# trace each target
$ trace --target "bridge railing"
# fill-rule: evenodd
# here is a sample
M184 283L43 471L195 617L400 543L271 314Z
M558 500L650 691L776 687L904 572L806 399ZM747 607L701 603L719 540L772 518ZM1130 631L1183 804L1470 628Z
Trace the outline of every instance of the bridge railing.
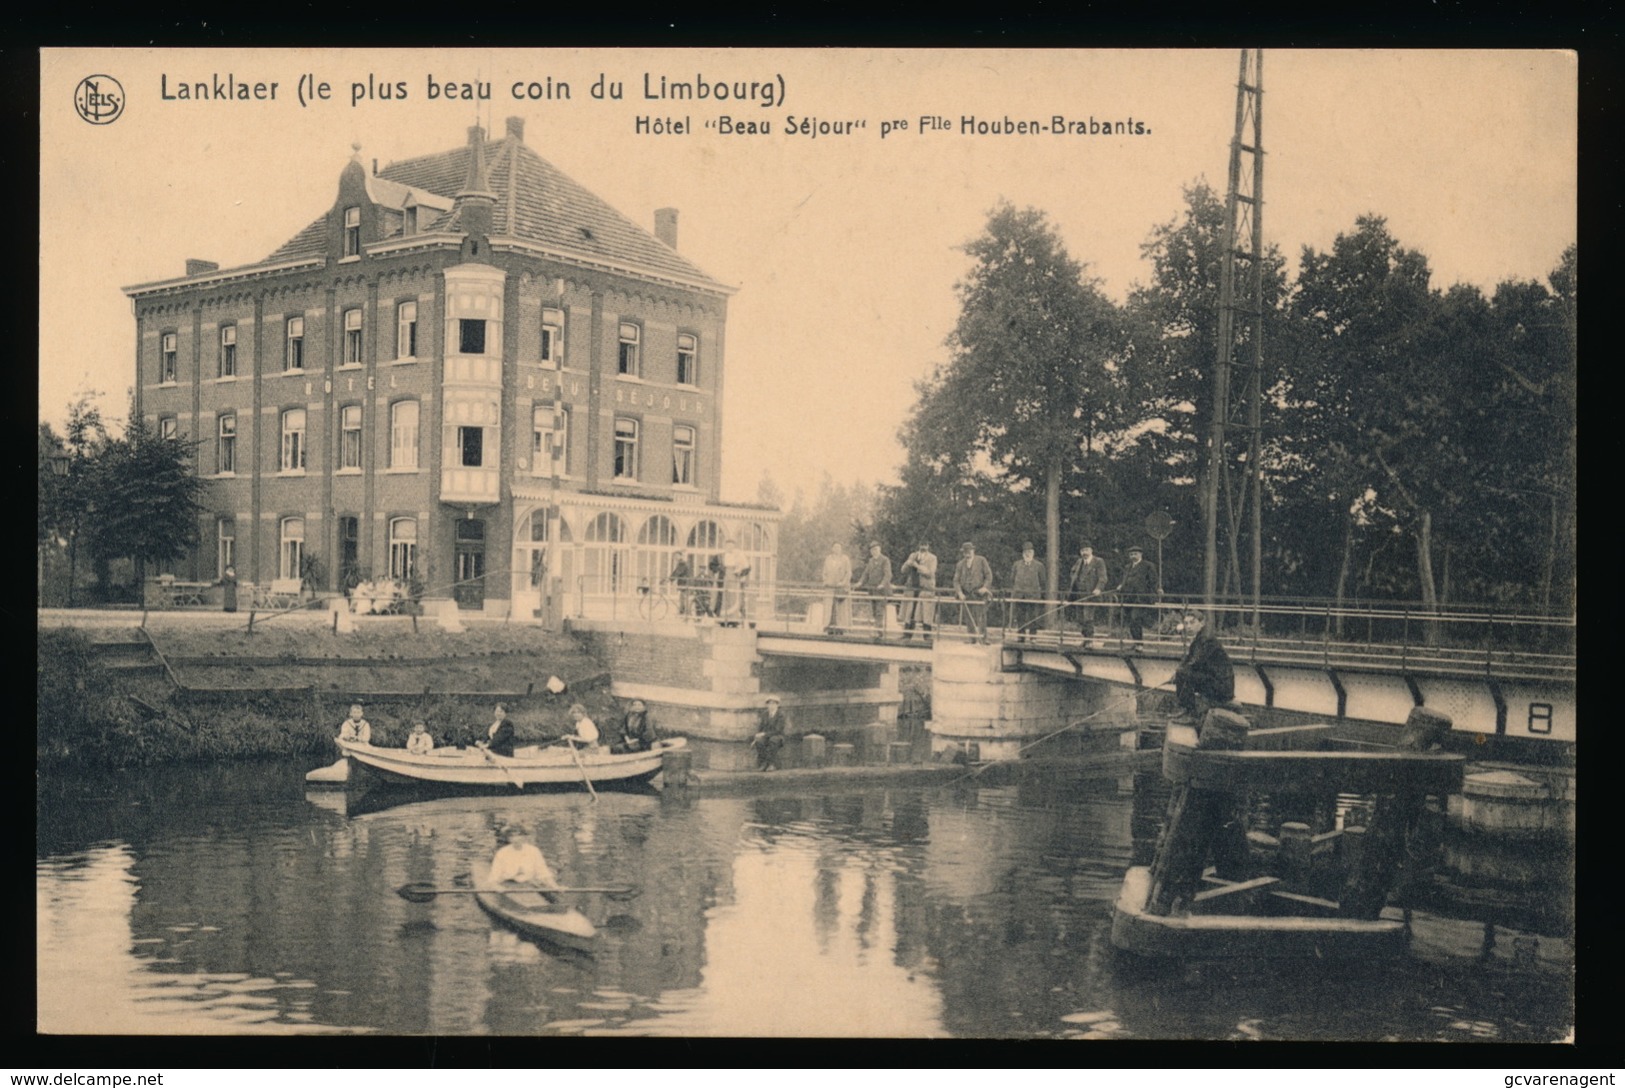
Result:
M1571 681L1576 674L1576 627L1574 619L1462 605L1429 608L1407 602L1359 602L1340 606L1326 600L1280 598L1259 603L1226 600L1208 609L1220 638L1235 661L1321 668L1419 669L1436 673ZM721 595L722 619L746 621L764 630L879 638L922 637L965 639L974 636L965 607L945 588L918 597L899 587L880 593L809 583L780 582L772 585L748 584L741 593ZM1083 620L1091 620L1090 648L1168 656L1181 654L1189 639L1180 622L1186 610L1204 611L1198 597L1165 594L1154 600L1124 601L1110 595L1076 604L998 595L987 602L985 617L990 636L1009 642L1083 648ZM580 578L575 589L575 614L630 620L640 618L639 585L630 579ZM665 618L695 620L703 616L671 609ZM1141 627L1141 640L1135 644L1129 633L1131 619Z

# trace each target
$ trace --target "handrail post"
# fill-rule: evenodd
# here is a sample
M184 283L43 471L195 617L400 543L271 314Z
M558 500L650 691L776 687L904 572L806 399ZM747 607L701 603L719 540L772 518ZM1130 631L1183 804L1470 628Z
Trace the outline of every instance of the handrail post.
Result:
M1332 606L1329 601L1326 606L1325 620L1323 626L1323 666L1330 668L1329 653L1332 625Z
M1408 670L1409 628L1409 609L1402 606L1402 627L1401 664L1402 670Z

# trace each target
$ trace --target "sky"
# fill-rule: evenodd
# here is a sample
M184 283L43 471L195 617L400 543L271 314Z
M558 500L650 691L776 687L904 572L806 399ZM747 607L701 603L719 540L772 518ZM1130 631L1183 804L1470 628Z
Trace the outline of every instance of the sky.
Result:
M194 256L228 267L259 261L331 206L353 145L379 164L460 146L476 120L500 134L509 115L524 118L527 145L634 221L652 230L654 208L679 208L679 251L715 278L734 287L726 328L722 497L751 501L765 472L786 496L814 494L825 473L839 483L893 482L904 455L896 435L916 399L915 386L945 360L970 242L1001 200L1044 210L1070 251L1118 302L1151 275L1140 249L1153 228L1180 215L1185 187L1202 178L1222 193L1235 118L1236 50L205 50L63 49L41 53L40 419L60 425L73 398L97 390L106 416L122 421L133 376L134 320L123 287L179 276ZM1296 265L1303 246L1323 250L1367 212L1384 216L1397 240L1428 255L1435 287L1543 279L1577 237L1577 57L1557 51L1265 50L1263 68L1264 236ZM90 124L75 109L76 87L89 75L113 76L124 90L123 111L110 123ZM177 86L231 78L268 87L260 101L179 99ZM659 97L662 81L741 90L744 99ZM1140 134L1056 134L1055 119L1124 122ZM428 99L433 85L489 83L489 100ZM687 120L687 133L639 133L638 118ZM1042 126L1030 133L965 132L965 121L1001 126L1006 120ZM301 75L329 87L330 98L300 102ZM766 133L722 132L722 117L768 128Z

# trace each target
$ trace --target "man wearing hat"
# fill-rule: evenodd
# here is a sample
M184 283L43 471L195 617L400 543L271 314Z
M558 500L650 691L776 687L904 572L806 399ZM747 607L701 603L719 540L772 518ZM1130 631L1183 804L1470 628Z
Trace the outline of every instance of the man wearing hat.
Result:
M869 557L854 587L858 591L870 597L870 613L873 624L878 631L883 629L886 606L891 590L892 567L889 558L883 554L881 542L873 541L869 545Z
M1128 548L1128 564L1117 589L1124 604L1125 618L1130 640L1136 650L1140 648L1145 626L1155 624L1157 610L1153 607L1160 591L1156 566L1144 560L1142 548L1136 545Z
M1034 545L1029 541L1022 544L1022 558L1013 565L1010 579L1011 618L1016 629L1018 640L1025 641L1034 633L1039 620L1043 613L1046 594L1046 573L1044 565L1035 559Z
M899 572L903 580L904 591L907 599L903 605L900 618L905 630L904 639L912 639L917 622L928 636L931 631L938 560L927 542L922 541L902 565Z
M961 613L969 633L974 632L981 644L988 644L986 618L987 602L992 593L993 583L990 566L985 558L976 554L974 544L967 542L960 547L960 558L954 570L953 586L956 598L961 602Z
M1095 603L1107 589L1108 575L1104 560L1094 555L1091 543L1085 542L1080 545L1079 555L1070 572L1067 590L1067 598L1072 604L1075 620L1079 625L1086 647L1090 645L1094 635Z
M786 720L780 709L781 701L777 695L769 695L766 700L766 705L759 715L759 728L752 741L752 747L756 750L758 769L765 772L778 769L779 754L785 744Z

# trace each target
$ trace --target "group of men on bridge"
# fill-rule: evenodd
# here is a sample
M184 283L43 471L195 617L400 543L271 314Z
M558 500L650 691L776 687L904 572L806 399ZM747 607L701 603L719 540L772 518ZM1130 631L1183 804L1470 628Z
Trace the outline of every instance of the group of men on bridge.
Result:
M1083 543L1067 577L1061 609L1046 609L1050 589L1045 565L1035 557L1031 541L1022 546L1022 558L1012 565L1008 581L1010 620L1019 641L1032 637L1050 613L1063 610L1080 629L1087 647L1095 636L1096 612L1111 592L1124 604L1124 618L1131 641L1139 648L1146 627L1155 624L1160 585L1155 565L1145 561L1142 547L1130 546L1128 564L1115 587L1111 586L1105 561L1094 553L1092 543ZM834 543L822 566L821 583L826 587L825 612L826 632L836 634L852 625L850 596L859 595L873 625L880 628L886 606L894 588L902 597L899 619L904 627L904 639L913 639L916 628L930 633L937 611L939 562L928 541L922 541L898 569L898 581L894 584L892 566L879 541L869 543L869 558L857 573L840 542ZM994 594L994 577L988 560L977 553L973 542L961 544L950 585L959 607L959 619L981 643L987 643L987 607Z

